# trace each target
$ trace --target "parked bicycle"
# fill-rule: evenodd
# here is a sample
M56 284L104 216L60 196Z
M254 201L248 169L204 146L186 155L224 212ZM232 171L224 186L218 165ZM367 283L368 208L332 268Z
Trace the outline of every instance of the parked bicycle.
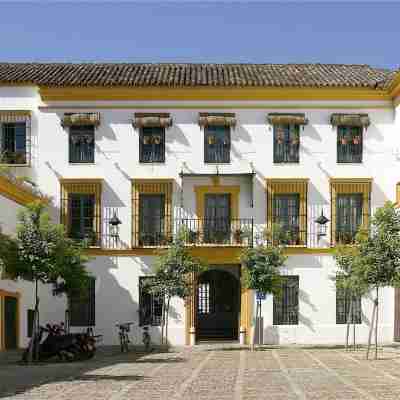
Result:
M130 351L129 350L129 344L130 342L128 333L130 332L130 326L133 325L133 322L128 322L126 323L117 323L116 326L119 330L118 334L119 336L121 353Z
M135 324L132 322L127 322L125 323L117 323L116 326L118 328L118 332L120 344L120 348L122 353L129 351L129 345L131 341L129 337L129 333L131 332L131 326ZM149 331L149 326L142 326L142 340L144 347L146 351L151 351L151 337ZM137 340L139 343L139 338Z

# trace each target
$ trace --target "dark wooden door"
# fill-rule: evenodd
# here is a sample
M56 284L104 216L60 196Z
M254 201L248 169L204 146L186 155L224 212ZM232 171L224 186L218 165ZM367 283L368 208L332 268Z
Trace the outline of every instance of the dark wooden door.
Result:
M4 301L4 308L5 316L4 320L5 324L4 332L5 336L5 349L16 349L18 344L17 335L17 320L18 322L17 314L18 310L17 305L17 300L15 297L5 296Z
M201 275L198 282L197 321L197 339L202 340L217 339L236 340L238 336L240 297L240 287L239 280L232 274L226 271L210 270Z

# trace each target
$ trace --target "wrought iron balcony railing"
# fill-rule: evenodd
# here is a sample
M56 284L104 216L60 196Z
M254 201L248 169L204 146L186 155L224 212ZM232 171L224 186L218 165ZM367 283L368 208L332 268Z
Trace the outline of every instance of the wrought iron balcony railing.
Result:
M158 217L156 221L147 221L138 232L134 232L134 242L140 247L162 247L170 245L178 234L183 236L186 244L189 246L211 246L215 245L222 246L253 246L253 219L237 219L217 218L213 219L205 218L201 219L191 218L182 218L173 220L172 226L167 226L164 220Z

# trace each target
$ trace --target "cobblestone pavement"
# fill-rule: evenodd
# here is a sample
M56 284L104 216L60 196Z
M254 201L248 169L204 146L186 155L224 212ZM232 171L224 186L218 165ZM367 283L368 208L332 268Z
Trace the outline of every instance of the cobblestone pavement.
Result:
M365 361L365 350L347 351L340 349L311 349L301 348L285 349L265 348L253 352L238 348L220 348L208 346L192 349L175 350L168 353L135 354L99 356L90 362L65 364L58 363L30 366L22 366L10 361L0 363L0 399L37 400L47 399L56 400L84 400L161 399L176 400L180 399L245 400L265 399L272 400L362 400L400 400L400 349L390 348L381 349L378 361Z

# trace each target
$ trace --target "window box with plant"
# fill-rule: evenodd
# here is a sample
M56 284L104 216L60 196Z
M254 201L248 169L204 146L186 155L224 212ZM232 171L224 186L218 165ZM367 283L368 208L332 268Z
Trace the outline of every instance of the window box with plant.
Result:
M274 126L274 163L299 163L300 136L300 129L299 125L293 124L279 124Z
M338 140L337 141L337 163L362 163L363 150L362 135L363 128L355 126L338 126L337 129Z
M205 126L204 159L206 163L230 163L230 126Z
M162 127L143 127L140 129L139 152L139 161L142 163L165 163L165 129Z

